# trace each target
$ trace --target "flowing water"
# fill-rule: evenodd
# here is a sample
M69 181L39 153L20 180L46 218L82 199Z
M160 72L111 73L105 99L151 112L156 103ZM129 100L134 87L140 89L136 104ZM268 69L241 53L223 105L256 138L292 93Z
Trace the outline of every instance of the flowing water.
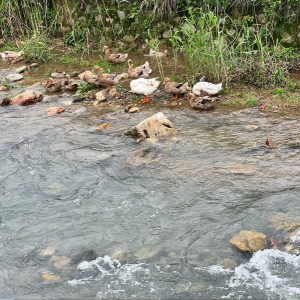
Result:
M173 109L161 106L130 115L121 110L106 113L86 104L69 106L62 115L46 116L45 109L53 104L41 103L25 107L14 106L0 107L1 128L0 147L0 266L0 298L37 299L293 299L300 298L300 257L279 250L269 249L255 253L251 258L243 256L230 246L229 240L241 230L254 230L272 236L275 230L271 219L278 215L300 216L299 195L300 163L299 124L297 115L284 114L275 116L256 109L231 109L219 104L214 111L200 112L186 105ZM156 147L150 147L148 156L136 159L131 155L148 146L122 134L125 130L161 110L176 125L177 131L173 137L160 140ZM104 132L95 132L92 128L104 122L112 123ZM269 133L278 146L270 149L264 144ZM71 97L63 94L58 103ZM45 273L52 274L52 280L46 280ZM228 263L232 268L223 268Z

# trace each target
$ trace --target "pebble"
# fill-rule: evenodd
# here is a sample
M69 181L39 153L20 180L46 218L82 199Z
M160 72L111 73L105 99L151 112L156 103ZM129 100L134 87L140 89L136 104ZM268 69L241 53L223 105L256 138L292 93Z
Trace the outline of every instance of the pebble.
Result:
M19 73L23 73L27 68L27 66L22 66L20 67L15 69L15 72L21 74Z
M8 82L12 82L19 81L23 79L23 76L21 74L15 73L17 74L10 74L6 77L8 81Z

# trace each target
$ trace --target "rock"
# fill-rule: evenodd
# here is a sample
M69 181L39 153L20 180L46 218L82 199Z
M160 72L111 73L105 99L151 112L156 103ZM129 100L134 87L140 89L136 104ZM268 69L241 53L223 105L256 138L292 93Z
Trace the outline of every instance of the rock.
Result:
M233 29L229 29L231 30L227 30L227 33L232 36L234 35L236 31Z
M56 275L52 273L48 272L43 272L41 275L42 280L47 281L52 281L50 282L56 281L60 279L59 275Z
M47 248L42 250L39 254L40 256L44 257L51 256L55 253L56 249L52 247L47 247Z
M172 34L171 30L167 30L165 31L164 31L162 35L164 39L170 39Z
M268 135L266 142L265 142L267 146L270 146L268 147L272 148L276 146L272 139L270 135Z
M8 88L4 86L0 86L0 91L6 91L7 89Z
M126 160L126 163L129 164L136 165L136 166L140 165L146 161L140 158L146 158L144 157L148 156L151 151L151 150L147 148L144 148L140 150L131 154Z
M235 246L240 250L243 252L255 252L261 250L263 250L267 248L267 242L266 235L258 232L252 231L242 230L244 231L240 231L238 235L234 237L230 240L230 243Z
M96 16L95 17L95 22L102 22L102 15L98 15Z
M16 73L14 74L10 74L5 78L9 81L7 82L12 82L19 81L23 79L23 75Z
M259 126L255 125L248 125L244 127L246 128L246 129L250 131L251 131L255 130L259 128Z
M65 108L63 107L51 107L49 108L48 108L44 111L48 114L46 115L51 115L63 112L64 110L65 112Z
M133 107L129 109L128 112L131 113L139 112L140 109L137 107Z
M123 37L123 41L127 42L128 43L134 42L135 40L135 38L131 35L126 35Z
M141 122L136 126L131 128L131 129L124 132L125 135L130 135L135 137L150 138L160 138L169 136L173 134L176 129L172 122L166 118L164 114L160 112Z
M241 164L235 164L230 167L230 173L236 175L251 175L255 173L256 171L257 170L253 167Z
M147 261L154 261L159 255L159 251L157 250L153 250L153 248L151 247L144 247L136 252L135 255L136 256L138 260Z
M195 34L196 30L196 27L192 24L188 24L190 23L185 22L182 27L185 31L187 31L192 30Z
M286 43L291 44L294 42L294 38L291 34L290 36L287 32L285 32L282 34L281 41L282 43Z
M111 24L115 21L114 20L113 18L106 18L106 22Z
M134 255L133 252L129 251L116 250L111 256L111 260L116 259L123 265L127 263L133 263L137 260L136 259Z
M95 94L96 98L97 101L100 102L104 101L108 99L116 96L116 88L114 87L110 88L112 89L107 89L100 91Z
M53 102L57 102L59 98L59 96L57 95L53 95L49 96L46 96L43 100L43 102L48 103Z
M63 267L69 264L71 260L69 260L71 259L65 256L52 256L49 261L50 263L54 265L54 267L59 268Z
M76 253L72 256L72 261L74 264L78 264L82 262L83 261L92 261L96 259L99 255L92 249L89 249Z
M225 269L233 269L238 266L237 262L233 259L227 258L225 258L221 260L218 264L222 266Z
M41 63L32 63L32 65L31 63L29 67L32 68L38 67L40 64Z
M174 17L173 20L173 22L178 23L180 23L181 19L180 17Z
M103 123L96 127L96 130L100 132L104 130L109 126L112 124L108 122L104 123Z
M10 98L6 97L5 97L1 99L0 102L0 106L5 106L10 104Z
M124 11L117 11L118 17L121 19L119 20L123 20L127 17L126 16Z
M40 102L43 98L43 97L42 93L34 90L28 90L11 99L11 104L26 105L35 104L33 103Z
M275 230L279 231L283 230L284 231L294 231L299 228L300 228L300 217L296 217L288 214L282 213L283 214L278 214L273 216L270 221Z
M257 16L257 21L259 22L263 22L265 19L264 14L262 13Z
M21 74L19 73L23 73L26 69L27 71L27 66L22 66L20 67L15 69L15 72Z

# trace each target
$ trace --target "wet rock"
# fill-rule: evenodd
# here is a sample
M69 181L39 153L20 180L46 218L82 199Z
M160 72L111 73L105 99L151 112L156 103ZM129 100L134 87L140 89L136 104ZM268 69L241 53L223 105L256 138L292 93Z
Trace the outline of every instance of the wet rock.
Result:
M61 103L65 106L69 106L73 104L73 101L71 100L65 100Z
M225 269L233 269L238 266L238 263L233 259L227 258L225 258L221 260L218 264L222 266Z
M244 231L240 231L238 235L234 237L230 240L230 243L235 246L240 250L243 252L254 252L268 248L267 247L267 242L266 235L258 232L252 231L242 230Z
M267 137L267 138L266 142L265 142L267 146L270 146L268 147L272 148L276 146L273 140L270 135Z
M8 88L4 86L0 86L0 91L6 91L7 89Z
M280 231L280 230L287 231L294 231L299 228L300 228L300 217L296 217L288 214L282 213L283 214L278 214L273 216L270 221L275 230Z
M135 113L140 111L141 110L137 107L132 107L127 111L130 113Z
M67 76L66 72L62 71L57 71L57 70L51 74L51 77L56 78L66 78L66 74Z
M35 104L33 103L40 102L43 98L43 94L40 92L33 90L28 90L11 99L11 104L26 105Z
M159 255L159 251L156 249L152 250L154 249L150 247L144 247L136 252L135 255L139 261L153 261L157 259Z
M0 102L0 106L4 106L9 105L11 100L9 99L11 98L5 97L1 99Z
M47 248L42 250L39 254L42 258L43 257L51 256L55 253L56 249L53 247L47 247Z
M16 73L14 74L9 74L7 77L6 75L6 79L9 81L7 82L14 82L19 81L23 79L23 75Z
M151 138L157 138L166 137L172 135L175 131L176 129L172 122L166 118L164 114L160 112L141 122L136 126L131 128L131 129L124 132L125 135L130 135L134 137Z
M64 107L51 107L49 108L48 108L44 111L46 112L48 116L55 114L60 113L66 110L65 109Z
M251 175L255 173L256 171L257 170L253 167L241 164L235 164L230 167L230 173L236 175Z
M18 254L21 255L26 255L36 249L34 248L36 247L29 245L26 246L18 251Z
M26 69L27 71L27 66L22 66L20 67L15 69L15 72L21 74L19 73L23 73Z
M83 261L90 261L94 260L99 256L96 251L95 251L92 249L87 249L80 252L73 254L71 259L74 264L78 264Z
M109 126L112 124L108 122L104 123L103 123L98 126L97 126L95 130L99 132L103 131L104 130Z
M111 260L116 259L123 265L127 263L132 263L136 262L136 258L133 253L134 252L128 251L116 250L111 256Z
M255 125L248 125L244 127L249 131L253 131L259 128L259 126Z
M84 107L82 107L78 109L73 112L72 115L76 115L74 116L79 115L80 115L84 113L87 109Z
M59 275L48 272L43 272L41 275L41 279L44 281L55 282L53 281L57 281L61 278L60 277Z
M53 256L49 259L49 263L53 264L53 266L57 268L61 268L67 265L71 262L71 259L65 256Z
M104 101L108 99L116 96L116 88L114 87L110 88L112 89L107 89L97 92L95 96L96 96L96 100L99 102L100 102Z
M144 148L140 150L131 154L126 160L126 163L138 166L145 162L144 158L150 154L151 150L147 148Z
M45 103L57 102L60 97L57 95L52 95L50 96L46 96L42 101Z

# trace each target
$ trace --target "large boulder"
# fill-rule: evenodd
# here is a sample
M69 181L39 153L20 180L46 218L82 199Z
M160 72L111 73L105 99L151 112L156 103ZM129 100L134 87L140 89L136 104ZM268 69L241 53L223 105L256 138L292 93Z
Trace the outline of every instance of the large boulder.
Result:
M176 129L172 122L166 118L164 114L160 112L150 117L139 123L139 124L124 132L125 135L130 135L135 137L148 138L160 138L169 136L173 134Z
M33 103L40 102L43 98L43 97L42 93L34 90L28 90L11 99L11 104L26 105L35 104Z
M252 231L242 230L244 231L240 231L238 235L234 237L230 240L230 243L235 246L240 250L243 252L255 252L267 248L267 240L266 235L258 232Z

